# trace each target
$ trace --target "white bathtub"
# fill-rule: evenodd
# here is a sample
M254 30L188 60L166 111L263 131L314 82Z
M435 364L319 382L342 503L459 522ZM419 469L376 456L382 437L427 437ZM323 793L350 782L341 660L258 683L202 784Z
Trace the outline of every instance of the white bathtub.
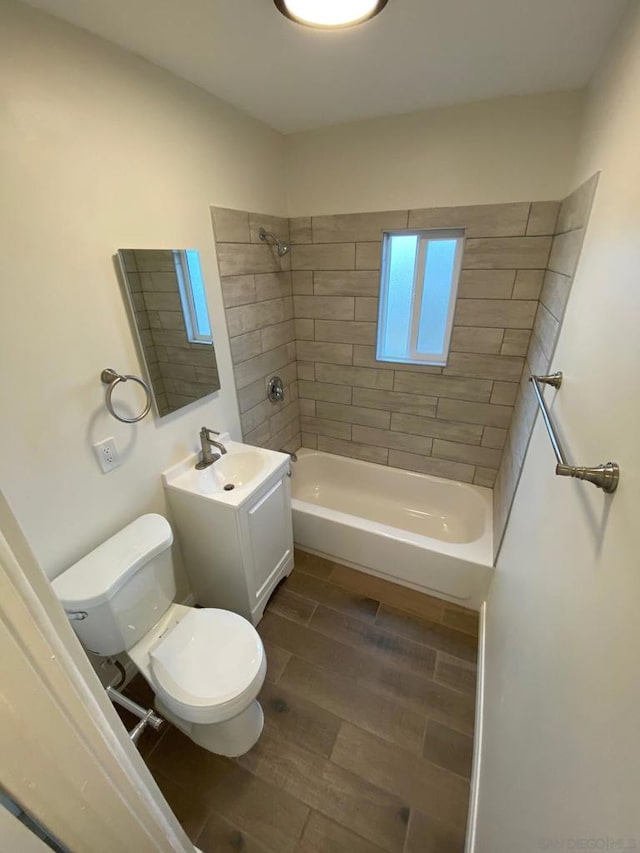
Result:
M294 540L301 548L421 591L477 609L485 598L492 576L492 501L489 489L302 448L296 463L292 464L292 499Z

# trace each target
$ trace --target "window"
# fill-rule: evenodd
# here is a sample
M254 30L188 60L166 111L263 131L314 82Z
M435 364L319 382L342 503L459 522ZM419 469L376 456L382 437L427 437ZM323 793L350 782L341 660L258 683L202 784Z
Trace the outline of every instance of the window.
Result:
M437 365L446 365L449 348L464 241L464 230L432 230L428 231L389 232L384 235L383 244L380 301L376 358L382 361Z
M213 344L212 335L202 274L197 250L176 250L173 254L182 308L189 341L193 343Z

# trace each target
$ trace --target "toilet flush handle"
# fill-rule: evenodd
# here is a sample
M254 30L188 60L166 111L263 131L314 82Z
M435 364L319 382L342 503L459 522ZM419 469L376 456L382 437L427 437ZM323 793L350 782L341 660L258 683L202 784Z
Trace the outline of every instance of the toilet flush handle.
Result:
M70 621L81 621L87 618L88 613L84 611L70 611L72 612L67 612L67 616Z

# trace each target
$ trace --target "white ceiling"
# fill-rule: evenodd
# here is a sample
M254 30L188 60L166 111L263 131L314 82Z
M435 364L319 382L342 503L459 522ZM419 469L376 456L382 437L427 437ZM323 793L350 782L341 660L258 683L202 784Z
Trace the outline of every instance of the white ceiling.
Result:
M586 85L627 4L627 0L390 0L380 16L354 29L330 32L307 29L285 19L268 0L28 0L32 5L99 35L204 88L284 133L366 118L410 112L450 104L509 95L577 88Z

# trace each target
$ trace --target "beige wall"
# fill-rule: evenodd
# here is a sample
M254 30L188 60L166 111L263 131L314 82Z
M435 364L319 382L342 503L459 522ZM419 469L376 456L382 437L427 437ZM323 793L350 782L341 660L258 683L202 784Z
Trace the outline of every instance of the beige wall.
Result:
M41 564L51 577L142 511L166 511L159 472L198 447L198 431L202 424L240 436L239 416L214 250L209 207L211 203L284 213L281 136L202 91L121 50L21 4L4 2L0 9L0 182L3 192L0 220L4 272L0 300L0 408L2 412L0 483ZM122 246L144 248L189 247L199 249L208 295L222 386L219 393L159 421L151 416L137 426L120 425L107 414L99 374L103 367L140 374L141 368L114 267L113 254ZM114 436L122 458L121 468L103 476L92 453L92 442Z
M637 515L640 498L640 337L637 326L640 315L640 158L640 6L633 2L620 30L620 39L591 92L575 186L601 169L597 194L552 367L565 371L565 383L553 401L553 412L573 463L594 464L612 459L621 464L621 485L612 497L588 484L555 478L552 452L540 418L536 424L488 603L486 695L476 853L508 853L540 849L540 839L559 839L567 850L572 839L622 838L639 840L638 797L640 679L638 675L640 573L639 568L640 538Z
M286 136L287 161L286 180L290 216L326 214L563 198L569 190L584 98L581 92L563 92L544 95L503 98L407 115L352 123Z

